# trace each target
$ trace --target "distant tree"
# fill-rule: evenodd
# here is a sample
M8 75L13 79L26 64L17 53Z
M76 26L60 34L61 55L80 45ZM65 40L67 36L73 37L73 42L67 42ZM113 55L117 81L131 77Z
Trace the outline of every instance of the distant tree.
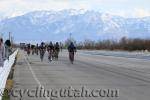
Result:
M90 49L95 48L95 41L93 41L88 39L87 38L84 42L85 49Z
M69 45L72 41L75 45L76 44L76 40L72 38L70 39L69 37L65 42L65 47L69 46Z

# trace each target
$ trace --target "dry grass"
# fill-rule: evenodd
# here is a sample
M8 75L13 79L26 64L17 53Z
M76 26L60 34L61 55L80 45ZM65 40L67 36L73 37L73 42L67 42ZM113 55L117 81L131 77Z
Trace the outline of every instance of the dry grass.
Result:
M14 81L9 79L8 81L7 79L6 85L6 89L11 90L13 87Z
M10 95L9 97L8 91L9 91L13 88L13 84L14 84L13 80L7 80L5 89L6 89L4 92L4 94L2 98L2 100L10 100ZM7 91L6 92L6 90L7 90Z
M9 79L8 77L8 80L7 80L5 88L7 91L4 91L4 96L3 94L2 100L10 100L10 94L9 96L8 91L12 90L14 83L13 79ZM15 66L15 63L14 63L11 70L14 70ZM17 58L21 55L17 54L16 59L17 61ZM13 74L15 73L11 73L9 74Z

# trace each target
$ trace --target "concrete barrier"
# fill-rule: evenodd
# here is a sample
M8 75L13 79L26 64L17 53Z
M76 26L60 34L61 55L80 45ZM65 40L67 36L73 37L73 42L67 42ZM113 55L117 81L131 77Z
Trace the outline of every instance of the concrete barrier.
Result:
M4 91L7 79L9 74L11 70L11 68L13 65L15 61L15 58L18 52L18 50L16 50L13 54L8 57L10 58L4 61L4 65L2 68L0 65L0 100L2 99L2 95Z

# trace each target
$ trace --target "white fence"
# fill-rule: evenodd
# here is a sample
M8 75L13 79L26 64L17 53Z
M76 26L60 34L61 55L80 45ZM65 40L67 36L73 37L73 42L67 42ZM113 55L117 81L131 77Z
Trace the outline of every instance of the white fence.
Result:
M11 68L15 61L15 58L17 54L18 50L16 50L13 54L9 56L9 60L5 60L4 65L2 68L0 65L0 100L2 99L2 95L4 91L7 79L9 74L11 70Z

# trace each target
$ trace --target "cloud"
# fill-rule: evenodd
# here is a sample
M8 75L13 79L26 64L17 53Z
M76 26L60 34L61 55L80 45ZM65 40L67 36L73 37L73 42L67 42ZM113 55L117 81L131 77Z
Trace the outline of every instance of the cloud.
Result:
M135 16L141 17L150 16L150 11L143 9L135 9Z
M112 14L119 15L126 17L133 16L137 16L141 17L149 15L149 13L148 9L150 9L150 8L139 9L135 9L135 8L139 8L142 6L146 7L145 6L145 4L148 4L148 2L147 0L143 1L139 0L0 0L0 13L6 16L12 17L13 16L21 15L25 13L37 10L55 10L72 9L80 9L91 10L95 10L101 12L107 12ZM140 3L143 2L143 4ZM131 5L134 4L136 5ZM118 10L119 8L119 12Z
M112 15L121 16L127 18L139 18L143 17L150 16L150 10L148 10L141 8L136 8L132 9L128 10L129 9L125 10L127 9L123 10L118 10L112 9L106 12Z
M14 16L20 14L18 15L32 11L39 10L56 10L67 9L67 8L69 4L66 2L56 2L52 0L37 0L39 1L35 0L4 0L6 1L2 0L4 1L0 1L0 12L3 13L4 13L9 16Z

